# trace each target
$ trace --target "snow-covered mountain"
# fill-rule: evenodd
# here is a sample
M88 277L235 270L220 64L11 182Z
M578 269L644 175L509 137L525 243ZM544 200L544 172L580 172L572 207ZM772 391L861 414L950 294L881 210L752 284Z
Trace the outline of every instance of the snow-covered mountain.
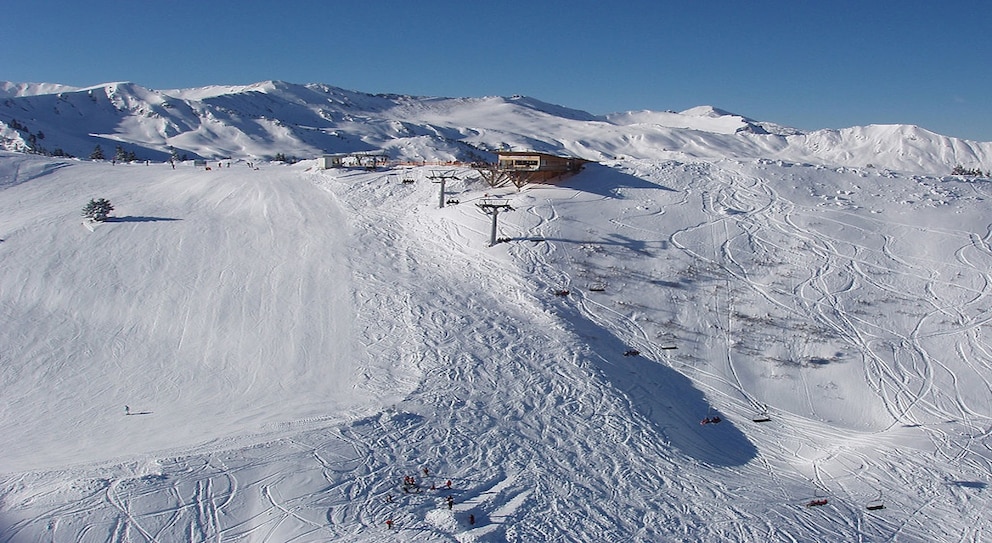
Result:
M443 98L366 94L320 84L302 85L271 81L245 86L216 86L194 89L154 91L132 83L113 83L83 89L53 84L0 83L0 142L5 150L35 150L88 158L98 144L107 152L119 145L142 159L164 160L174 151L191 158L269 158L278 153L305 159L324 153L385 150L396 159L426 160L489 159L493 149L533 150L577 156L597 161L615 158L658 159L716 158L731 155L737 158L770 158L834 166L875 167L935 174L947 173L955 166L986 168L992 161L992 143L968 141L942 136L911 125L875 126L805 132L703 106L677 113L644 111L599 116L525 97Z
M92 161L0 151L0 470L0 541L174 541L713 542L984 541L992 534L992 346L986 333L992 318L992 182L987 178L946 175L952 163L987 170L987 144L952 140L911 127L868 127L806 134L705 107L682 112L635 112L599 117L526 98L447 99L365 95L328 87L279 84L158 92L122 83L87 90L6 84L7 101L37 116L19 115L17 132L47 143L71 131L83 147L118 140L139 151L175 147L200 156L233 155L208 169L185 163ZM463 158L500 146L535 148L600 160L554 185L490 188L472 168L444 165L448 206L438 207L437 166L320 170L313 159L285 165L258 157L329 150L303 140L388 148L394 157ZM116 207L107 223L83 223L79 212L89 199L103 197ZM492 218L475 205L494 198L510 204L498 217L499 245L488 246Z

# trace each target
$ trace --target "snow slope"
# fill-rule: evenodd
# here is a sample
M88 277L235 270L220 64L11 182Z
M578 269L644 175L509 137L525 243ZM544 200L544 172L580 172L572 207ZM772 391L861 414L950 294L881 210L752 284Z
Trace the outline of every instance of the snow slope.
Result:
M379 402L354 389L359 373L377 365L351 338L355 310L346 273L347 221L333 201L307 194L321 191L292 173L274 171L265 176L242 165L206 176L190 167L163 177L168 165L103 167L91 183L65 182L58 165L8 155L3 161L3 175L14 185L3 191L19 203L4 221L5 277L1 292L4 321L23 325L4 329L5 357L16 375L5 409L3 470L56 466L66 462L61 452L49 458L44 443L71 443L73 458L85 462L122 454L180 447L284 421L287 408L295 419L326 417L328 410L345 414ZM84 193L99 194L118 204L114 219L90 231L82 227L78 210L51 203L85 198ZM312 389L313 398L275 410L286 397L302 386ZM40 434L37 429L53 413L72 414L64 423ZM124 404L137 411L152 410L155 416L121 419ZM327 228L308 228L318 218ZM37 390L49 390L53 393L39 398ZM41 174L40 180L21 181Z
M0 160L0 308L3 312L0 437L0 540L103 541L981 541L988 538L992 361L984 331L992 313L992 227L988 219L989 181L733 157L683 160L625 158L591 166L558 186L530 186L519 192L480 185L471 170L456 169L449 196L461 202L439 209L430 168L411 168L414 184L399 183L397 171L315 170L312 162L251 168L240 160L206 172L189 164L112 165L3 153ZM515 208L498 216L502 244L487 248L490 219L473 205L488 197L506 197ZM106 197L116 205L115 220L86 229L77 213L92 197ZM422 492L403 492L402 477L417 476ZM881 496L885 509L868 511L865 506ZM723 422L701 426L700 419L716 414ZM767 409L770 422L751 422Z

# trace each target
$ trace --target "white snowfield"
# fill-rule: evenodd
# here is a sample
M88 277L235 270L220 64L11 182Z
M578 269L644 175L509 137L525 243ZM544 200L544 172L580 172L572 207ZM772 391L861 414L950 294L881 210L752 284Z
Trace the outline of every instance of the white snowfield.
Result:
M225 542L388 541L746 541L983 541L992 539L991 445L992 345L985 335L992 312L992 185L988 180L755 159L621 159L593 165L558 184L491 190L463 168L447 190L459 202L440 209L430 167L413 168L414 184L400 183L389 171L316 170L311 160L290 166L234 160L217 167L93 163L4 153L0 155L0 504L0 541L221 541ZM514 209L498 216L501 243L488 248L490 219L475 205L488 197L506 198ZM102 197L115 205L111 220L85 229L79 211L89 199Z

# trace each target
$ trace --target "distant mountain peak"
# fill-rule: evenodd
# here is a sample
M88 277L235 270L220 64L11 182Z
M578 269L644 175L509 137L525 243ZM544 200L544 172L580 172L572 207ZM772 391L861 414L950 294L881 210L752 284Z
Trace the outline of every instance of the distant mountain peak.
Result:
M987 168L992 164L992 143L968 142L904 125L886 125L808 132L746 117L706 104L679 112L642 110L600 116L522 95L454 98L362 93L320 83L298 84L277 80L268 80L246 85L220 85L178 90L153 90L125 80L84 88L53 84L0 82L0 149L88 157L96 145L122 145L142 159L165 160L174 152L201 158L238 157L265 159L279 154L302 159L326 153L382 150L395 157L411 160L493 160L492 149L526 149L598 160L620 156L650 159L722 158L783 160L855 167L870 164L883 168L943 173L958 165Z
M62 92L71 92L79 90L81 88L66 85L46 83L18 83L14 82L0 81L0 97L10 97L33 96L47 94L56 94Z
M741 116L709 105L704 105L698 106L680 112L680 115L695 117L707 117L714 118L727 116L731 116L745 118Z

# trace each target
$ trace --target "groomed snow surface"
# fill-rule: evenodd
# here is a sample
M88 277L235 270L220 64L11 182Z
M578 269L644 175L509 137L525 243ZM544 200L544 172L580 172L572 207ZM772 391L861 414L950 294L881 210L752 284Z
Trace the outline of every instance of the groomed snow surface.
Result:
M440 209L430 167L397 171L315 170L313 161L289 165L232 161L210 166L89 163L3 153L0 167L0 541L176 541L273 542L342 541L644 541L982 541L992 538L990 506L992 342L984 335L992 315L992 186L986 181L761 160L621 160L594 165L555 186L490 189L468 169L455 169L446 197L459 201ZM488 248L490 219L475 205L487 197L506 198L514 209L498 214L500 244ZM79 211L89 199L103 197L116 206L110 222L84 225Z

